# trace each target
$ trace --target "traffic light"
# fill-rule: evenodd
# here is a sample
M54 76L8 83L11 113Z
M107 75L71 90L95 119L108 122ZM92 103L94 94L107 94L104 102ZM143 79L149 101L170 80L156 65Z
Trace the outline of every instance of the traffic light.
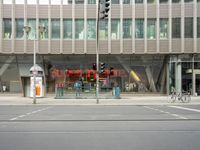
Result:
M100 73L103 73L105 68L105 63L101 62L100 65Z
M93 70L96 70L96 63L93 63Z
M108 13L110 9L110 0L101 0L100 3L100 19L107 19L108 17Z

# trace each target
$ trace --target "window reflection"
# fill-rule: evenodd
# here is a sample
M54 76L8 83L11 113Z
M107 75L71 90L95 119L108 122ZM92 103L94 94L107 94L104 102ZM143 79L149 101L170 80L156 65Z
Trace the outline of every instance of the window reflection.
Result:
M48 39L48 19L40 19L39 22L39 26L45 27L45 30L43 32L39 32L39 38L42 39Z
M18 39L19 39L23 38L24 32L23 30L24 26L24 20L22 19L17 19L15 20L16 28L16 36L14 36Z
M10 18L4 18L3 21L3 30L4 34L2 35L4 35L4 39L11 39L12 30L11 23L12 25L11 20Z
M51 29L52 27L51 31L51 35L52 39L60 39L60 19L52 19L51 22Z

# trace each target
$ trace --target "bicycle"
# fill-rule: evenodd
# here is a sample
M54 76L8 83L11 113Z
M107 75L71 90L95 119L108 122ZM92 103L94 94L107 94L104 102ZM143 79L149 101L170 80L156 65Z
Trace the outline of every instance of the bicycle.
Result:
M189 103L191 100L191 96L190 91L186 92L185 91L178 93L174 91L168 96L168 101L169 103L173 103L177 100L182 101L184 103Z

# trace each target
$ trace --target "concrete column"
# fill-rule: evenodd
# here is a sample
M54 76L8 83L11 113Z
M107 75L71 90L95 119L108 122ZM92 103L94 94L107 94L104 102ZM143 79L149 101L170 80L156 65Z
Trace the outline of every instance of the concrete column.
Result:
M51 1L49 0L48 9L48 24L49 22L48 31L48 36L49 34L48 41L48 52L50 55L51 51Z
M147 0L144 0L144 53L147 53L147 45L148 47L147 42Z
M170 93L170 89L171 81L170 83L171 80L170 75L171 71L170 73L171 67L171 62L167 62L166 67L166 91L168 96Z
M3 25L3 0L0 0L0 33L2 33L2 35L0 37L0 54L2 51L2 47L3 41L2 43L3 31L2 29L3 27L2 23Z
M192 95L194 96L196 92L196 75L194 71L194 54L192 57Z
M175 70L175 87L177 92L182 92L182 67L181 58L180 60L179 56L176 57Z
M132 0L132 53L135 53L135 0Z
M157 92L155 85L155 84L152 73L150 65L147 65L145 69L147 77L150 87L149 89L153 92Z

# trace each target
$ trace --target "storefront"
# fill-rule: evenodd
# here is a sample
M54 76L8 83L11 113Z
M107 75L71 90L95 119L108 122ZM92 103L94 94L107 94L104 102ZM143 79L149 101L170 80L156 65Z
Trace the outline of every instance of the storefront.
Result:
M117 85L120 87L121 91L134 94L140 93L149 94L153 93L156 94L165 94L169 93L172 86L176 88L177 91L188 90L195 87L195 94L198 94L200 90L200 77L199 73L200 65L200 55L125 55L100 55L100 62L105 63L105 69L100 75L100 92L112 92L112 88ZM45 77L44 79L45 93L56 93L56 87L62 87L63 93L67 93L74 92L74 84L77 80L81 81L82 91L84 93L91 93L95 94L96 86L96 73L94 67L96 60L95 55L37 55L37 63L44 71ZM1 62L0 66L1 72L1 92L2 90L2 85L6 84L6 92L24 93L27 91L31 91L25 86L30 85L29 70L33 63L32 55L1 55Z

